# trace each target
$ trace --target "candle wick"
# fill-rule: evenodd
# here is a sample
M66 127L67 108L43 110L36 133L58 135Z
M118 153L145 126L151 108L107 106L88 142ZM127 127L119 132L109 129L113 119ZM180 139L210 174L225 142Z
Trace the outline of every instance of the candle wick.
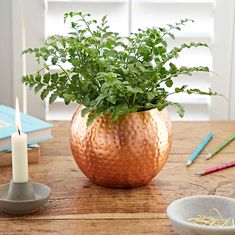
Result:
M18 128L17 128L19 136L20 135L21 135L20 129Z

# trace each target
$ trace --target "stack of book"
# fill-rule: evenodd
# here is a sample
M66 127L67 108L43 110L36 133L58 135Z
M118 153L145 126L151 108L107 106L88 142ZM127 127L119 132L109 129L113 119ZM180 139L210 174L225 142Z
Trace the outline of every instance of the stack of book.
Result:
M26 114L21 113L21 120L22 132L26 133L28 140L28 153L29 163L38 162L40 154L40 146L37 144L46 140L52 139L51 132L52 125L46 122ZM9 107L4 105L0 105L0 166L4 166L11 165L11 134L16 132L15 121L15 110Z

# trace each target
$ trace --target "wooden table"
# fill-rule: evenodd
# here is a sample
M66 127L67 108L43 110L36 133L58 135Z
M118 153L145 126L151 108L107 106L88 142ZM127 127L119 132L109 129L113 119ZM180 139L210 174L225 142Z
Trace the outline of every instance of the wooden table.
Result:
M235 169L231 168L208 176L203 176L194 175L197 171L210 166L235 159L235 141L222 150L218 155L209 161L204 160L203 156L235 131L235 122L173 122L174 138L174 144L168 161L161 173L146 186L128 190L111 189L97 186L90 182L80 171L77 167L70 152L68 140L69 122L56 122L53 131L54 137L53 141L42 143L42 147L40 163L30 165L30 176L33 181L45 183L53 189L50 199L41 210L32 215L26 216L13 216L0 212L0 234L57 234L70 235L74 234L95 235L131 235L145 234L166 235L176 235L166 216L166 207L174 200L186 196L204 194L214 194L235 197ZM189 169L185 167L186 159L209 131L213 131L215 135L213 139L193 165ZM0 168L0 183L7 183L11 178L11 167Z

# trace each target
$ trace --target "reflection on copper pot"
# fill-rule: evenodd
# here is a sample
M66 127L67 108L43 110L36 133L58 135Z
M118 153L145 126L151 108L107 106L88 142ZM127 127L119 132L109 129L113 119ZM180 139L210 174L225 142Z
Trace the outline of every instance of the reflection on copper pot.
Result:
M172 137L171 124L166 110L160 112L156 109L141 112L131 113L120 118L115 122L110 122L106 115L97 119L89 126L86 125L87 117L81 117L81 111L83 106L79 105L74 115L72 121L70 132L70 144L75 161L83 173L94 183L104 186L120 188L130 188L146 184L159 172L166 163L172 142Z

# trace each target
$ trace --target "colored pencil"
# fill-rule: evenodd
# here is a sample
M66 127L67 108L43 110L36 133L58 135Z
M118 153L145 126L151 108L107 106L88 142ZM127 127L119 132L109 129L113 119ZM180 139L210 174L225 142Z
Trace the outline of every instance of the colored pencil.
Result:
M231 167L235 167L235 161L231 161L233 162L224 163L220 165L218 165L214 167L209 168L201 172L196 173L196 174L204 176L202 175L205 175L210 174L215 172L223 170Z
M211 158L216 154L227 145L235 139L235 134L231 136L223 142L212 151L209 153L208 154L206 157L207 160Z
M213 137L213 133L211 131L203 140L197 148L190 156L187 161L186 165L189 166L191 165L198 156L200 153L202 151L212 138Z

